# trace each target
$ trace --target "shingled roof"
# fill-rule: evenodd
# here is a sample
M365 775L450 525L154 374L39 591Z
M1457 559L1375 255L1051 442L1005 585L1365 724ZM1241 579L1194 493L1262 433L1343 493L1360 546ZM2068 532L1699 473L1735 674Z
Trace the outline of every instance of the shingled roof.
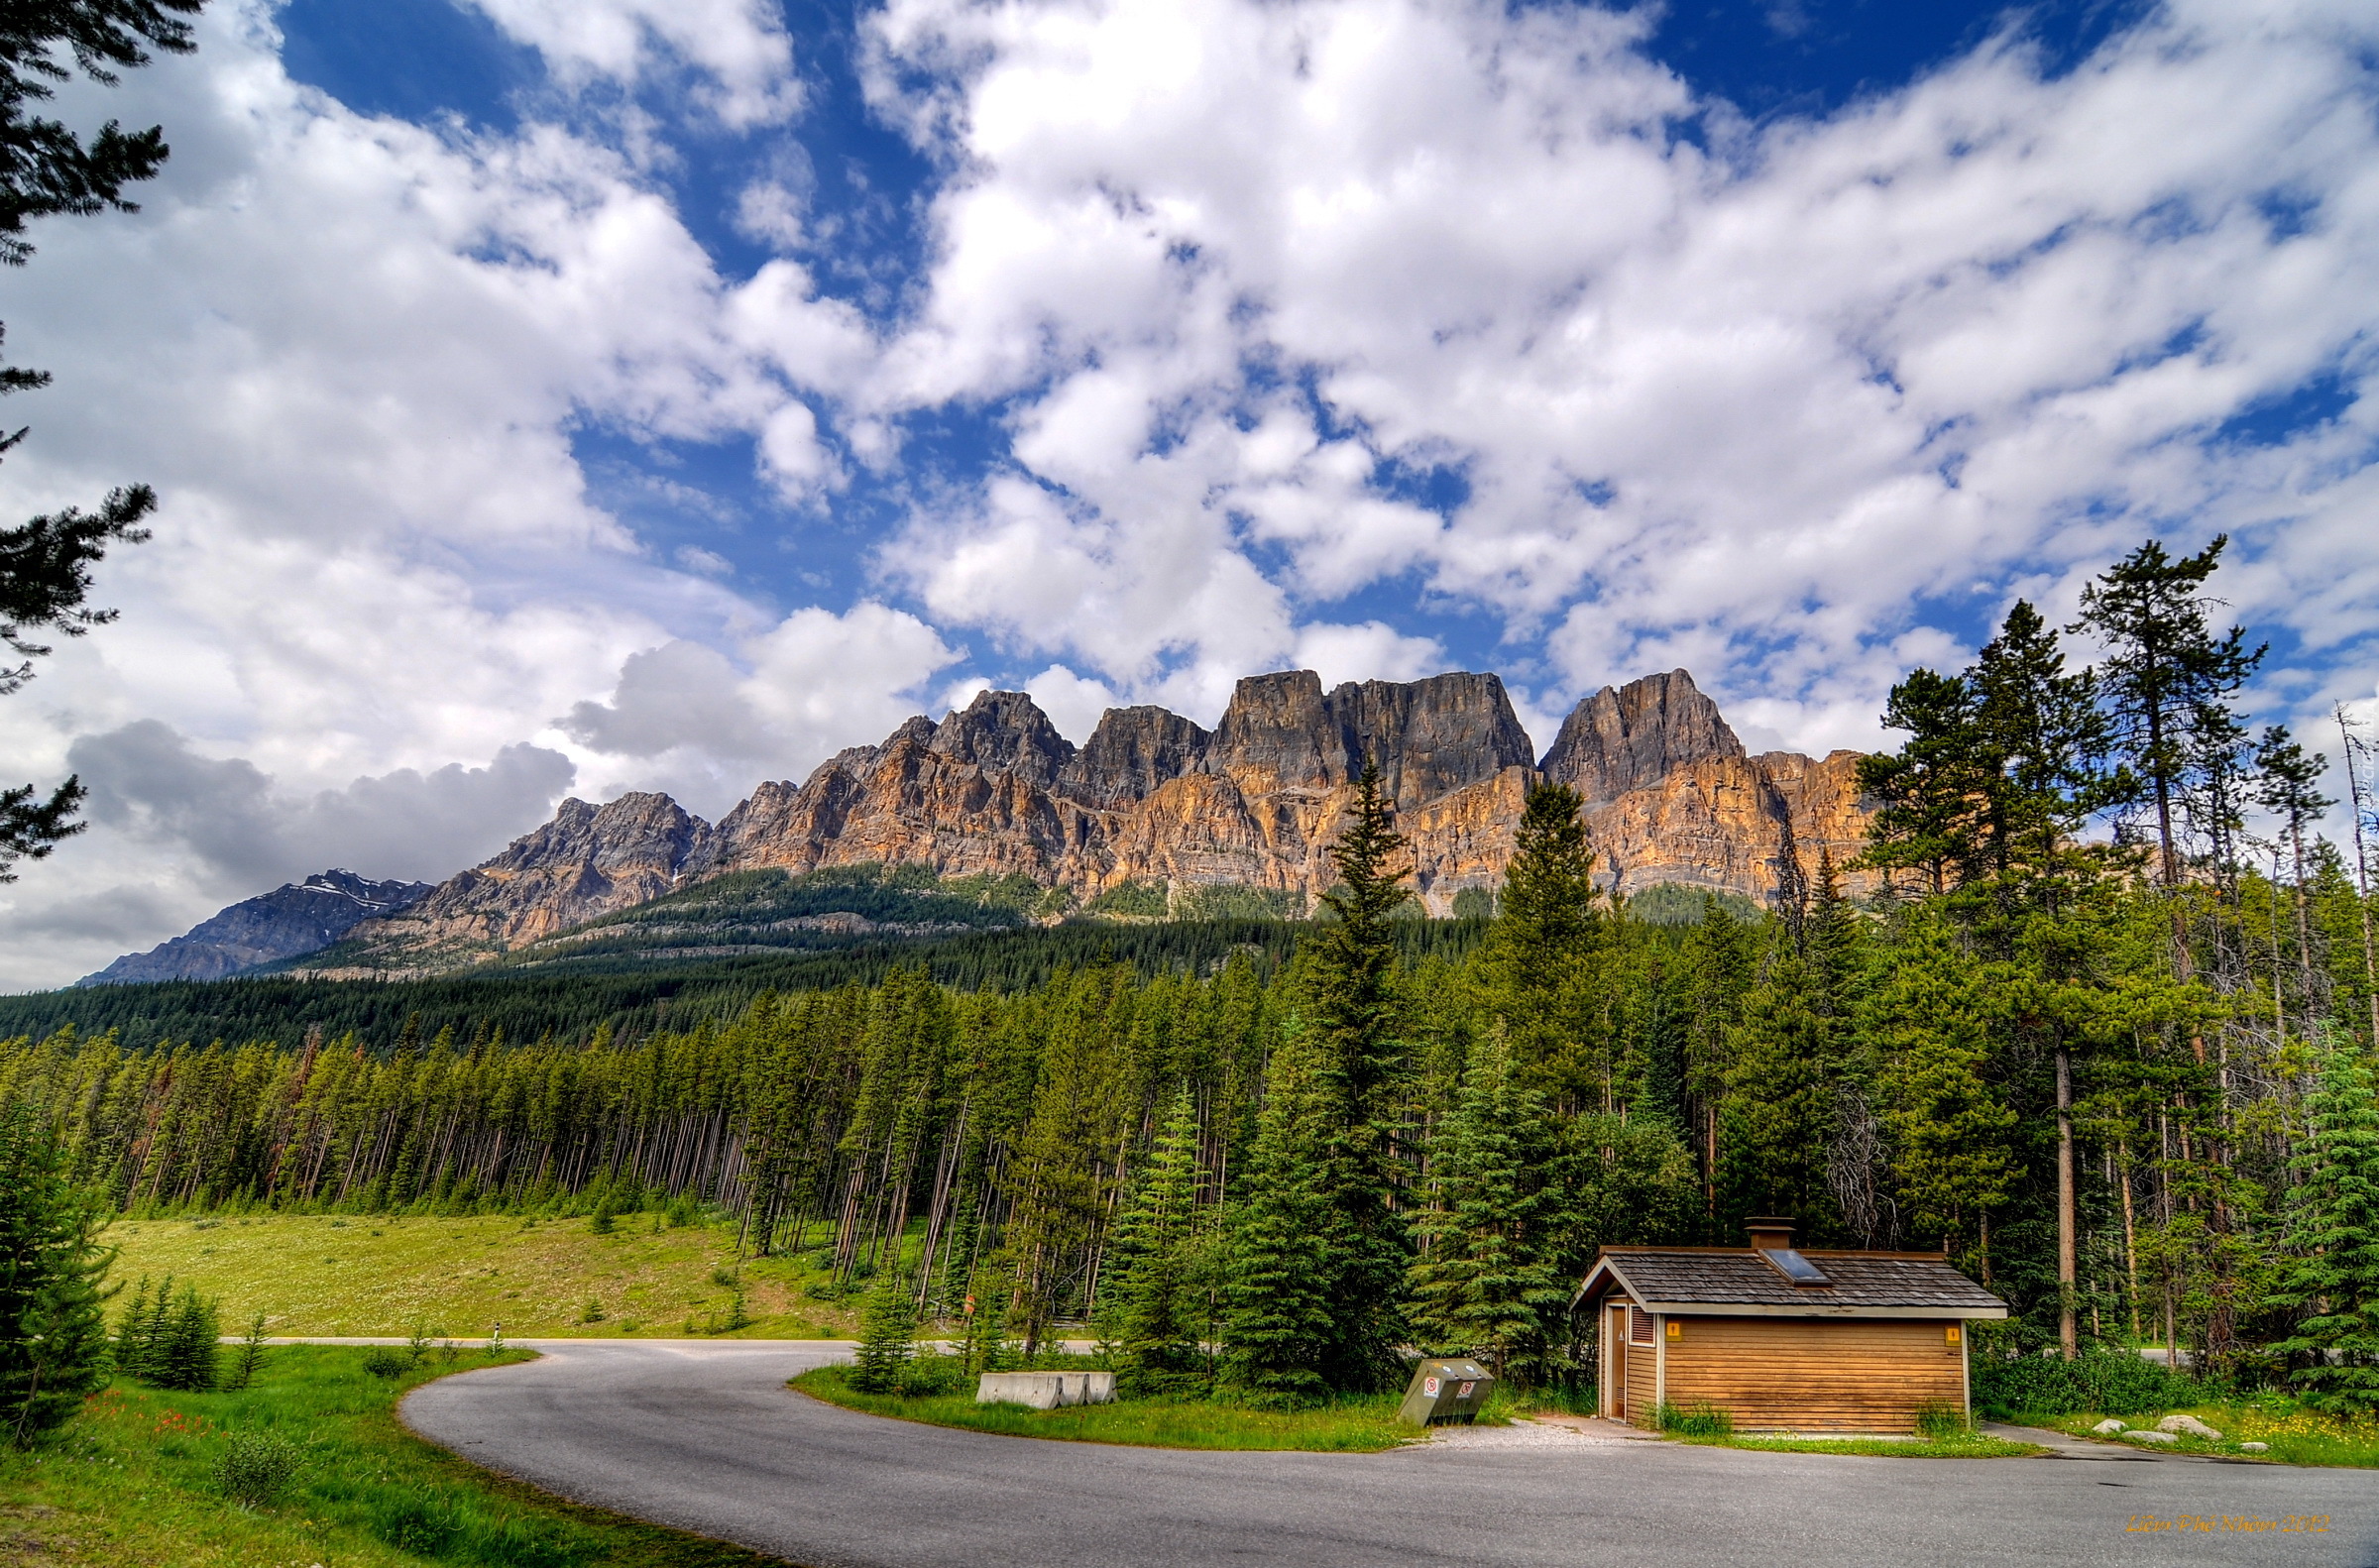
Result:
M1796 1286L1755 1249L1711 1249L1606 1248L1580 1288L1580 1297L1599 1295L1616 1286L1647 1310L1663 1313L1788 1315L2004 1317L2005 1308L1998 1298L1934 1255L1819 1252L1803 1254L1830 1282L1821 1286Z

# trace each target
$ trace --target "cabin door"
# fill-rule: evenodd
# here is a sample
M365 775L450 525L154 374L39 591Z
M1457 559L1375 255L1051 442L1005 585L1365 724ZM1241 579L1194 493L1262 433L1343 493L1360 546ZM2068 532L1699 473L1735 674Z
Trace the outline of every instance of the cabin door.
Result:
M1628 1376L1627 1358L1629 1353L1627 1307L1623 1304L1608 1308L1603 1338L1608 1379L1604 1414L1623 1421L1631 1418L1627 1403Z

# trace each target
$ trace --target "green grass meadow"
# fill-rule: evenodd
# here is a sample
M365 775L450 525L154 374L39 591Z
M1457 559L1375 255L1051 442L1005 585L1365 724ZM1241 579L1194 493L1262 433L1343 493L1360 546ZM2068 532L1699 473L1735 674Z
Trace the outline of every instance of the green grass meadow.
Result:
M364 1370L366 1350L290 1345L267 1350L256 1383L243 1392L198 1395L158 1392L121 1384L95 1397L58 1441L29 1453L0 1447L0 1565L48 1568L420 1568L424 1562L504 1568L755 1568L778 1560L564 1503L467 1464L406 1433L394 1415L397 1399L432 1377L525 1357L526 1352L432 1354L403 1377L382 1379ZM286 1440L296 1461L283 1491L270 1503L243 1505L226 1492L217 1465L238 1437L261 1432Z
M508 1337L622 1336L671 1337L706 1332L729 1319L734 1279L743 1287L750 1323L736 1332L742 1337L845 1338L856 1320L843 1302L813 1297L823 1278L794 1257L735 1262L733 1230L699 1225L656 1229L656 1214L621 1214L611 1235L596 1235L587 1218L290 1215L118 1220L103 1239L120 1250L113 1277L124 1284L170 1276L220 1299L225 1330L236 1333L261 1310L269 1335L291 1337L403 1335L419 1324L437 1336L482 1337L498 1322Z

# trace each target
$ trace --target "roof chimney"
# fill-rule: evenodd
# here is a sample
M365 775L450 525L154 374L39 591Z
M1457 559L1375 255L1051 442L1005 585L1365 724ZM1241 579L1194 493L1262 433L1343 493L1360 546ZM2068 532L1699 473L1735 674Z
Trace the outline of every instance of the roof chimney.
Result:
M1752 1246L1759 1251L1788 1251L1792 1249L1796 1223L1791 1217L1747 1217L1745 1224Z

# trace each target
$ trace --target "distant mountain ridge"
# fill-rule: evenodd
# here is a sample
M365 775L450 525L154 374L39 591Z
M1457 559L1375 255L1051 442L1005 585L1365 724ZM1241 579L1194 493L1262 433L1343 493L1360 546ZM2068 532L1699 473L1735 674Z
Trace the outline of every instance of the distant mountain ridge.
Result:
M1497 675L1457 672L1407 683L1370 681L1325 688L1310 670L1245 677L1213 730L1156 706L1110 709L1076 748L1025 693L985 692L939 722L916 715L875 745L845 749L800 781L767 781L714 825L661 794L635 791L599 806L575 799L497 855L436 885L370 881L336 870L236 905L148 953L127 955L77 984L216 978L283 963L328 978L435 974L503 957L515 964L589 954L686 956L844 944L872 934L919 937L1087 912L1135 917L1304 912L1336 878L1327 853L1366 759L1376 765L1411 843L1414 891L1433 916L1500 884L1529 788L1547 778L1578 790L1603 884L1625 894L1664 885L1770 899L1788 843L1809 875L1825 851L1841 867L1863 848L1871 812L1858 797L1855 752L1749 754L1714 704L1682 669L1600 690L1574 707L1539 759Z
M578 928L719 877L768 870L796 877L836 867L915 867L942 877L1029 883L1048 892L1032 909L1041 918L1085 905L1141 913L1179 912L1239 891L1298 912L1335 879L1327 853L1366 758L1376 764L1413 847L1414 888L1430 914L1446 915L1462 893L1499 884L1529 788L1546 778L1578 788L1605 883L1625 893L1668 882L1767 899L1789 842L1811 872L1822 850L1844 864L1863 846L1869 813L1857 797L1856 752L1748 754L1712 701L1680 669L1598 692L1576 706L1539 761L1497 675L1456 672L1413 682L1351 682L1326 690L1310 670L1246 677L1213 731L1158 707L1111 709L1077 749L1024 693L986 692L939 722L917 715L876 745L839 752L801 782L767 781L714 826L657 793L631 793L600 806L570 799L549 823L402 909L362 923L303 965L329 976L436 972L560 943ZM773 925L809 929L815 912Z
M184 934L144 952L120 956L105 968L74 982L77 986L225 978L267 964L315 952L342 938L360 922L401 910L431 892L432 883L370 880L343 869L333 869L229 906Z

